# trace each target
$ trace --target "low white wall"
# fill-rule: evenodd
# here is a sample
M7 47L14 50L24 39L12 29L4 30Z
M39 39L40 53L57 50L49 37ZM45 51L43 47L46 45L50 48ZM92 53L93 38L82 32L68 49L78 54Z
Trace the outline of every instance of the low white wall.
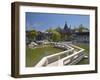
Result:
M38 63L37 63L36 67L45 66L51 63L55 62L55 59L57 61L58 59L58 65L60 66L64 66L64 62L66 61L66 64L72 61L72 59L77 59L75 58L79 57L79 55L83 54L84 50L84 49L79 47L72 44L64 44L67 42L61 43L56 43L52 42L52 44L53 44L57 47L66 48L67 50L62 52L56 53L52 55L47 56L41 59L42 60ZM64 57L64 58L60 56L64 54L65 54L67 55L65 56ZM74 54L70 54L69 56L69 52L73 53ZM76 49L76 50L75 51L75 49Z
M68 53L73 51L75 49L67 45L62 45L62 43L56 43L56 44L52 42L54 44L57 46L58 44L58 47L63 47L62 46L66 47L66 50L68 47L68 50L62 52L56 53L52 55L47 56L41 59L41 61L36 64L36 68L37 67L44 65L45 65L46 61L48 61L48 59L53 58L54 56L54 58L58 57L63 54L66 54L67 56ZM59 46L59 45L60 45L61 46Z

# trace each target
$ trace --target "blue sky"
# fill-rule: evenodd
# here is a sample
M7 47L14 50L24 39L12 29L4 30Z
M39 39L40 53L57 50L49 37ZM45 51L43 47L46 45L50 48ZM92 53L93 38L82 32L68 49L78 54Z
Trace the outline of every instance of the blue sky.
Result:
M77 27L81 24L83 24L83 26L89 28L89 15L82 15L68 14L54 14L44 13L40 13L26 12L26 30L30 30L34 29L40 31L44 31L50 28L54 28L59 27L63 28L65 24L66 21L69 27L71 24L71 28Z

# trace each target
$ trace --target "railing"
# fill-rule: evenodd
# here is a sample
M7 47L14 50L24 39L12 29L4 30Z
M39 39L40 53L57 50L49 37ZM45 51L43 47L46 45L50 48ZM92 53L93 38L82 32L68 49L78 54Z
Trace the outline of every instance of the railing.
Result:
M75 49L67 45L62 45L59 43L58 43L54 46L57 47L58 46L60 48L65 48L69 50L67 50L62 52L56 53L52 55L47 56L43 58L42 59L37 65L36 63L36 67L43 66L45 66L56 61L58 61L58 60L63 58L73 53L74 50Z
M81 51L75 52L71 55L68 56L60 60L59 61L59 65L61 66L66 65L70 65L78 63L85 55L84 53L84 49L79 50Z
M55 47L64 48L68 49L67 50L62 52L56 53L55 54L44 57L36 66L36 67L45 66L54 65L55 62L57 64L55 65L61 66L75 64L79 62L84 56L84 49L81 48L74 45L70 44L69 45L65 44L62 45L62 43L57 43L56 42Z
M63 58L58 60L56 63L58 63L58 66L71 65L78 63L80 60L84 58L85 54L84 53L84 49L73 45L71 44L69 45L72 47L74 47L74 51L73 54L66 56ZM48 64L48 66L54 65L55 61L54 63Z

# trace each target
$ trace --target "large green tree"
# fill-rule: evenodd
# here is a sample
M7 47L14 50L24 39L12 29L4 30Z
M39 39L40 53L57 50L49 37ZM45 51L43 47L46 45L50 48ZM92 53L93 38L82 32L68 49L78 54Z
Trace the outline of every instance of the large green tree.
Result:
M52 40L55 41L60 41L61 40L61 36L59 32L55 31L54 31L52 35Z
M36 39L36 37L38 34L36 30L30 30L32 31L28 31L27 34L28 39L31 41Z
M45 31L48 32L52 33L51 38L52 41L60 41L61 39L61 35L57 30L59 29L51 29L51 28Z

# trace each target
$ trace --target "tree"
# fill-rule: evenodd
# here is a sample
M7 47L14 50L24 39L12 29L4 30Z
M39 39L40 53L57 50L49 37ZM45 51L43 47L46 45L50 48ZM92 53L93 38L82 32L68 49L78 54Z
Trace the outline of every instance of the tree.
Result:
M38 34L36 30L30 30L32 31L28 31L26 35L30 41L35 40L35 39Z
M86 27L82 25L84 24L80 24L79 27L76 28L75 26L73 30L75 32L89 32L89 29Z
M52 32L53 30L54 29L50 28L45 31L47 32Z
M51 28L45 31L48 32L52 34L51 36L51 40L54 41L60 41L61 39L61 34L56 30L58 29L51 29Z
M78 31L81 32L83 32L84 28L82 24L80 24L79 27Z
M32 30L30 34L31 34L31 37L34 41L37 35L37 32L34 30Z
M59 27L58 26L55 30L61 34L62 29Z
M59 32L55 31L53 31L52 34L52 40L55 41L60 41L61 40L61 36Z

